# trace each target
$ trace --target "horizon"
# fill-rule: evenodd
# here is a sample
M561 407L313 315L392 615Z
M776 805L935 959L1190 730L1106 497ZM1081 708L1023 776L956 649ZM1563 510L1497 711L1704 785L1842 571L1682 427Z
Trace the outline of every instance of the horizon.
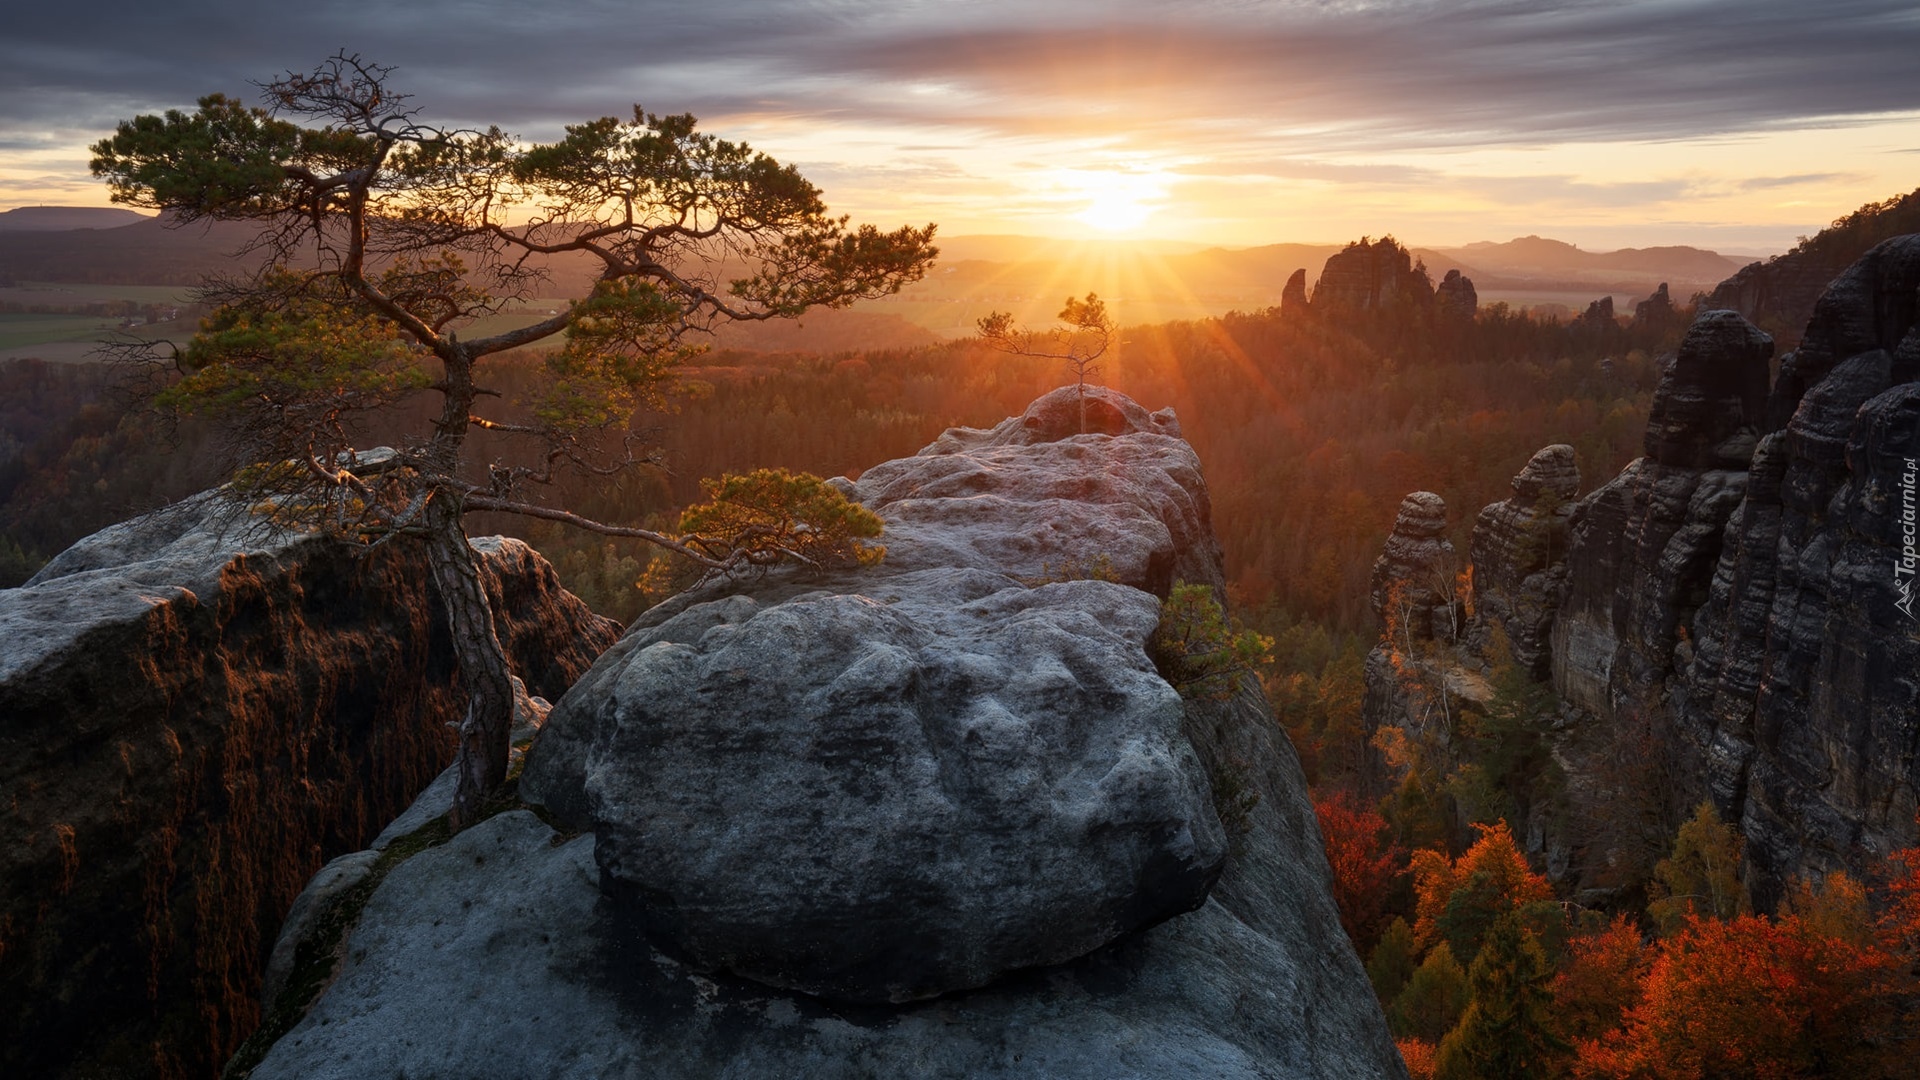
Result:
M1053 236L1037 233L984 232L937 236L935 243L1037 241L1084 247L1105 245L1161 249L1154 254L1192 254L1210 251L1241 252L1279 246L1321 247L1342 248L1358 241L1359 237L1340 239L1281 239L1249 243L1213 243L1176 237L1095 235L1091 236ZM1586 254L1604 255L1626 250L1659 247L1698 247L1694 245L1628 245L1623 248L1597 248L1538 234L1515 235L1502 240L1485 238L1460 244L1429 243L1395 235L1390 231L1371 236L1374 240L1391 237L1409 249L1464 253L1477 246L1498 246L1531 240L1564 243ZM19 210L125 210L151 221L161 215L150 211L112 205L36 203L18 206L0 206L0 215ZM1702 248L1698 250L1733 258L1764 259L1787 251L1791 245L1762 249ZM69 229L37 231L98 231L96 226L80 226ZM106 228L119 228L138 223L130 222ZM1307 267L1315 275L1318 269Z
M221 0L193 0L162 15L114 0L86 27L50 9L23 12L0 51L0 90L13 105L0 120L0 207L110 205L106 188L87 173L87 147L135 115L182 107L211 92L254 99L253 83L312 66L340 46L397 69L393 80L434 124L502 126L534 141L557 137L562 124L627 113L636 100L660 112L694 112L705 129L800 167L837 212L885 226L935 221L948 236L1019 235L1055 239L1166 241L1239 248L1279 243L1335 243L1383 232L1431 248L1539 234L1594 251L1682 245L1738 255L1779 252L1852 210L1920 187L1920 70L1906 61L1920 46L1920 12L1890 0L1854 0L1813 9L1787 2L1477 3L1395 0L1337 5L1188 3L1176 11L1141 4L933 5L757 0L692 11L645 3L617 22L588 4L560 3L529 21L517 7L428 0L405 11L235 10Z

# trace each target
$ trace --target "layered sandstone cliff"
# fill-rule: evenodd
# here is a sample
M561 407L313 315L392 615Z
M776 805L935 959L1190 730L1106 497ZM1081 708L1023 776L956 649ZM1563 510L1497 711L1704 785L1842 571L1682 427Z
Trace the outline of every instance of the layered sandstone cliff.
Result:
M366 554L328 540L261 529L225 502L205 495L88 537L58 557L24 587L0 592L0 888L0 1072L13 1076L210 1076L257 1020L261 970L278 923L309 876L329 857L364 846L452 757L449 728L465 707L423 559L397 544ZM475 541L512 663L535 693L558 697L618 630L563 591L547 563L517 540Z

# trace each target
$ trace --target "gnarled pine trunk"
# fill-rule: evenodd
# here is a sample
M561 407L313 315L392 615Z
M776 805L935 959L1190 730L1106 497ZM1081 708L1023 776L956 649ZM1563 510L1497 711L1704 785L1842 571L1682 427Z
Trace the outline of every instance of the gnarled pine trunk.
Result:
M485 797L505 781L511 738L513 695L509 669L495 628L491 606L463 528L458 496L444 489L434 495L426 510L429 561L448 624L462 683L468 694L468 709L458 731L458 775L453 824L457 830L476 820Z

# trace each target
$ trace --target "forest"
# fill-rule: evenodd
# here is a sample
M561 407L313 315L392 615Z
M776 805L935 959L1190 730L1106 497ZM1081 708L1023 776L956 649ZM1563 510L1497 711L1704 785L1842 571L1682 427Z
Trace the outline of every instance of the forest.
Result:
M1894 853L1871 881L1840 874L1800 885L1778 911L1756 912L1740 888L1738 835L1705 804L1680 823L1649 809L1659 778L1632 729L1616 734L1611 802L1578 802L1543 745L1560 704L1510 662L1489 672L1494 697L1446 746L1364 726L1365 657L1382 633L1368 600L1368 577L1403 495L1422 489L1445 497L1450 541L1463 553L1478 509L1508 495L1510 481L1536 449L1555 442L1574 446L1584 494L1639 455L1651 393L1687 321L1557 320L1493 303L1464 323L1438 321L1430 307L1339 315L1273 308L1198 321L1127 327L1094 378L1153 408L1173 406L1205 469L1237 624L1272 639L1265 688L1308 773L1344 920L1413 1076L1897 1076L1920 991L1920 850ZM599 519L667 528L708 477L769 466L839 476L915 451L951 425L990 426L1069 378L1062 366L964 340L911 348L813 354L713 350L683 367L670 408L634 418L656 450L656 467L562 486L565 505ZM13 586L76 537L214 483L225 462L217 431L148 410L140 388L109 367L14 361L0 368L0 584ZM554 563L567 587L607 616L627 621L694 578L670 556L548 523L480 519L469 531L517 530ZM1563 895L1523 852L1526 822L1548 812L1640 828L1636 863L1620 866L1605 896ZM1801 245L1807 251L1864 247L1910 199L1869 207ZM522 351L488 359L485 378L513 401L546 359Z

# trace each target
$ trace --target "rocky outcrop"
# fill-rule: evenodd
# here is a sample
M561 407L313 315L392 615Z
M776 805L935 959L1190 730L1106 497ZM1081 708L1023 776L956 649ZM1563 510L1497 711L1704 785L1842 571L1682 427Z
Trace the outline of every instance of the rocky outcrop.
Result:
M1305 268L1295 270L1286 283L1282 293L1280 309L1283 317L1299 317L1310 313L1311 309L1308 294Z
M0 1020L0 1072L20 1076L209 1076L257 1020L260 973L275 928L308 877L332 856L364 846L452 757L449 724L462 714L451 653L421 559L398 544L363 553L317 538L250 529L226 503L203 496L91 536L56 558L22 589L0 590L0 785L9 803L0 824L0 980L9 1006ZM475 541L514 666L538 692L558 697L617 631L562 590L549 566L520 541Z
M656 939L704 967L844 1001L903 1002L984 985L1013 970L1074 960L1124 933L1200 906L1219 871L1226 847L1205 772L1181 732L1181 699L1154 671L1145 647L1159 620L1153 595L1108 581L1068 581L1027 588L1000 572L968 568L921 571L890 578L882 595L833 594L763 605L744 595L695 606L633 640L595 684L635 688L566 704L557 723L590 731L591 750L579 764L605 882Z
M1771 340L1732 312L1705 312L1690 329L1654 392L1645 439L1646 454L1575 506L1570 520L1567 598L1554 623L1552 669L1556 689L1567 701L1611 719L1619 708L1639 708L1664 684L1682 633L1706 597L1706 583L1719 556L1724 525L1745 492L1747 459L1764 424L1764 390Z
M1445 500L1431 492L1413 492L1404 498L1381 556L1375 562L1370 583L1370 599L1374 612L1386 625L1402 627L1411 638L1452 640L1457 630L1460 611L1454 588L1458 568L1453 545L1444 535L1448 523Z
M1748 494L1726 527L1726 552L1712 575L1710 596L1695 621L1696 654L1678 669L1685 683L1675 709L1696 784L1742 827L1750 860L1749 881L1760 903L1771 903L1792 877L1846 867L1858 872L1870 857L1915 842L1919 779L1920 707L1911 673L1920 667L1920 625L1902 605L1913 577L1906 572L1916 456L1920 456L1920 265L1920 235L1885 242L1836 279L1818 303L1799 348L1785 357L1767 406L1770 421L1785 421L1763 439L1753 456Z
M1911 673L1920 662L1919 625L1901 605L1912 458L1920 446L1920 235L1883 242L1830 284L1768 389L1768 337L1732 311L1706 312L1695 322L1655 396L1644 457L1577 506L1572 523L1568 597L1554 626L1555 683L1567 699L1610 720L1650 720L1671 763L1676 812L1710 796L1745 835L1749 886L1759 906L1772 907L1792 878L1843 868L1860 873L1881 853L1914 842L1920 707Z
M1369 733L1387 725L1417 730L1438 717L1450 716L1462 699L1485 700L1486 680L1459 665L1453 647L1462 632L1465 607L1460 594L1459 566L1453 544L1444 536L1448 525L1445 501L1432 492L1414 492L1405 497L1371 578L1370 599L1382 633L1366 660L1361 722ZM1371 753L1364 758L1354 782L1368 794L1382 795L1387 778L1384 763Z
M1676 328L1681 324L1683 316L1673 303L1667 282L1662 282L1647 299L1637 302L1628 331L1641 340L1657 340L1662 335Z
M1317 312L1336 316L1393 312L1423 311L1432 307L1435 291L1425 268L1414 263L1411 253L1388 236L1376 242L1364 239L1329 257L1317 282L1311 303Z
M1175 579L1219 582L1205 486L1173 419L1099 392L1123 426L1103 434L1062 434L1058 418L1079 406L1068 388L991 430L953 430L917 457L876 466L846 489L887 520L887 561L869 570L710 585L650 611L555 708L531 755L521 788L577 838L522 812L503 814L391 869L368 900L332 986L266 1057L254 1077L437 1076L1403 1076L1362 971L1341 932L1300 768L1249 679L1231 701L1180 701L1152 669L1145 647L1163 590Z
M1475 618L1473 644L1484 652L1489 646L1490 627L1498 626L1508 642L1513 661L1537 681L1549 678L1552 657L1551 636L1553 622L1565 593L1569 522L1581 480L1572 446L1557 444L1538 451L1512 481L1513 497L1482 509L1471 537L1472 589Z
M1456 269L1450 269L1435 290L1435 312L1442 325L1471 324L1477 312L1477 293L1471 279L1464 276Z
M1617 329L1618 325L1612 296L1608 295L1591 302L1585 311L1576 317L1571 325L1577 330L1600 331L1611 331Z

